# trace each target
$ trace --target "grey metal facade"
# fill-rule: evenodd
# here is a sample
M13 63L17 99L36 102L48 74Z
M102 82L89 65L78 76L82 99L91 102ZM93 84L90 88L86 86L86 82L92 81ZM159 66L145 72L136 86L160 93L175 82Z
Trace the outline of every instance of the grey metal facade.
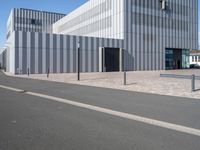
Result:
M162 10L161 7L161 0L89 0L86 4L55 23L55 32L63 32L67 34L87 36L98 36L106 38L117 38L124 39L125 50L129 53L126 60L126 70L165 70L165 52L166 48L183 49L197 49L198 41L198 0L166 0L166 9ZM77 21L82 11L87 11L82 14L88 19L81 21ZM73 25L68 29L66 25L73 23L75 20L75 28ZM106 5L108 9L101 9L102 5ZM103 22L105 18L108 18L107 23ZM92 25L94 28L84 28ZM102 23L108 26L101 26ZM101 15L97 14L100 10ZM87 12L93 12L88 15ZM120 17L122 13L124 17ZM100 29L97 31L92 29ZM96 10L93 8L99 8L100 8Z
M72 28L77 25L81 23L79 22L86 22L87 20L91 20L91 18L95 18L104 13L111 11L112 7L111 1L104 1L98 5L94 7L93 7L87 11L72 19L68 22L66 22L58 28L58 32L61 33L68 29ZM69 34L81 35L90 33L97 32L103 29L105 29L111 27L112 19L110 16L104 18L78 28L78 29L73 30L68 33Z
M11 18L8 23L7 26L8 31L7 32L7 37L8 39L12 31L22 31L37 32L41 32L52 33L52 24L59 20L65 16L65 14L56 13L50 12L33 10L29 9L19 8L13 8L11 12Z
M67 34L72 35L87 36L91 37L108 38L124 39L124 27L123 29L124 23L124 0L91 0L89 1L88 1L83 5L70 13L55 23L54 22L53 28L53 32L57 34Z
M124 29L125 33L124 44L125 48L132 57L133 58L129 57L126 62L126 66L128 70L165 70L165 48L191 49L197 49L198 43L198 0L166 0L167 4L166 10L162 10L160 4L160 0L124 0L125 3L124 8L125 12L124 16L125 22Z
M123 40L88 37L77 36L67 35L61 35L45 33L32 32L16 31L15 34L15 73L18 73L19 70L23 71L20 73L26 74L29 67L31 74L38 74L47 73L47 69L49 68L51 73L73 73L77 71L77 43L80 42L81 58L81 72L99 72L99 47L112 47L119 48L123 47Z

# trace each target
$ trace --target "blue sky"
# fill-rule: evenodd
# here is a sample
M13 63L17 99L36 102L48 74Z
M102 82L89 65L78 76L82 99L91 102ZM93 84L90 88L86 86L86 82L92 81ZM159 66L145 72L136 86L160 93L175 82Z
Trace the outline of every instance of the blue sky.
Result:
M4 46L6 34L6 25L9 14L11 9L14 8L27 8L32 9L49 11L56 12L64 13L68 13L76 8L87 1L88 0L1 0L0 11L0 48ZM199 12L199 20L200 18L200 10ZM199 1L199 9L200 7L200 0ZM199 31L200 31L200 23L199 25ZM199 36L200 36L200 32L199 32Z

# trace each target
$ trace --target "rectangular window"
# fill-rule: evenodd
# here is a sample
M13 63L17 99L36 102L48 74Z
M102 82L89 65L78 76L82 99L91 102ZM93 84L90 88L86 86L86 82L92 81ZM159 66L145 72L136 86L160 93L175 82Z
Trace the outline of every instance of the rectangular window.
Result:
M35 19L31 19L31 24L35 25L36 24L36 20Z
M166 63L165 61L166 65L166 70L170 70L173 69L173 50L171 49L166 49L166 56L165 54L166 61L165 59Z
M187 49L183 49L182 52L182 68L185 69L189 68L190 65L189 60L189 50Z
M192 56L192 62L195 62L195 56Z
M198 62L198 56L195 56L195 62Z

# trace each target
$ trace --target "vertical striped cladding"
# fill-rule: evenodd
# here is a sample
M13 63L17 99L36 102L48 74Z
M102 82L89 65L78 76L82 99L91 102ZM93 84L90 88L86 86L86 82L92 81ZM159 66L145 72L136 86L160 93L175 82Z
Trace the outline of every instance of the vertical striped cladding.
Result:
M123 40L101 38L87 37L67 35L61 35L45 33L15 31L15 49L16 53L15 62L15 73L17 73L17 68L21 69L23 74L27 74L27 70L29 67L30 73L35 74L37 73L42 74L47 73L48 68L50 69L50 73L72 73L76 72L77 64L76 65L77 59L77 44L80 40L81 54L81 72L99 72L99 47L108 47L110 46L118 48L123 48Z
M197 49L198 43L198 0L166 0L167 4L167 9L162 11L161 7L160 0L91 0L86 3L57 22L53 26L53 33L96 37L113 38L124 39L125 50L127 51L126 60L126 70L158 70L165 69L165 48L192 49Z
M123 8L123 0L90 0L80 7L67 15L53 25L53 33L58 34L66 34L70 35L87 36L91 37L110 38L122 39L124 38L123 25L123 13L124 15Z
M39 32L43 32L52 33L52 24L59 20L65 16L64 14L55 13L42 11L33 10L18 8L14 8L13 11L12 15L15 17L13 17L14 21L14 31L22 31ZM12 21L11 19L10 21Z
M124 17L124 23L125 37L124 42L125 48L128 52L131 57L127 57L126 65L127 69L132 70L160 70L165 69L165 48L193 49L197 49L198 43L198 16L198 0L166 0L167 4L167 10L161 10L160 0L124 0L124 8L125 12Z

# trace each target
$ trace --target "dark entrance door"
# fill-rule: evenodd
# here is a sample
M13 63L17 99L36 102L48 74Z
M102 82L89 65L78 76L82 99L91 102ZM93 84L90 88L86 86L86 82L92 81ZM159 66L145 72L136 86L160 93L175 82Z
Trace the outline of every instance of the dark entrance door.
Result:
M177 69L181 69L183 68L182 63L182 49L166 49L166 69L168 70Z
M173 52L173 61L174 65L173 63L173 69L182 69L182 49L174 49Z
M177 69L181 69L182 67L181 66L181 62L182 61L178 60L177 65Z
M120 70L119 59L120 52L119 48L105 48L105 68L106 70L104 71L109 72L116 72Z

